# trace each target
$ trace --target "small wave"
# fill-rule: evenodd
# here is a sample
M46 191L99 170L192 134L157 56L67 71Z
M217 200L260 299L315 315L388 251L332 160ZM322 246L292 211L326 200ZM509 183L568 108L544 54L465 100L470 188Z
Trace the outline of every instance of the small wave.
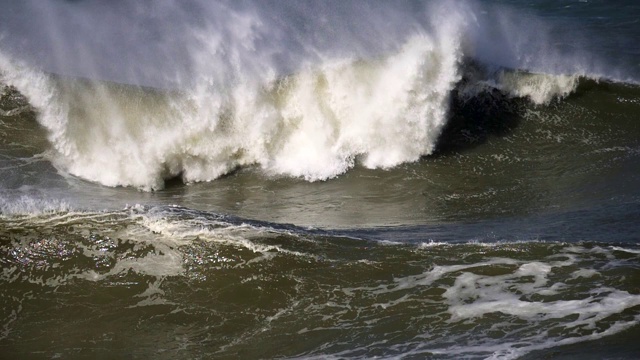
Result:
M509 97L518 98L525 98L529 100L534 104L539 105L549 104L551 101L560 100L575 92L583 76L579 74L565 75L557 75L541 73L535 73L527 71L506 69L501 69L490 71L481 65L474 63L471 65L467 65L466 77L463 83L458 87L457 91L466 97L472 97L487 91L497 90Z
M1 204L0 224L6 230L20 229L20 235L11 246L14 250L0 249L11 252L10 262L13 266L0 276L4 280L11 279L17 268L29 269L34 273L27 281L40 285L53 287L63 285L75 280L104 281L126 275L131 272L160 279L170 276L185 275L190 264L201 264L198 251L220 253L220 262L231 262L237 268L279 256L290 256L315 261L317 256L300 251L288 245L269 242L270 238L287 236L297 240L298 235L289 231L275 229L268 226L252 225L244 221L226 221L224 216L177 207L147 207L139 205L129 206L121 211L85 211L69 210L65 204L58 204L24 198L9 205ZM95 266L60 276L44 279L38 276L38 271L49 269L57 263L73 257L91 259ZM33 240L28 234L36 235ZM123 248L126 255L119 253ZM43 237L39 234L49 234Z
M0 197L0 216L30 215L29 216L51 213L66 212L71 209L70 205L66 202L62 200L52 200L29 197L30 196L22 196L21 198L15 199Z

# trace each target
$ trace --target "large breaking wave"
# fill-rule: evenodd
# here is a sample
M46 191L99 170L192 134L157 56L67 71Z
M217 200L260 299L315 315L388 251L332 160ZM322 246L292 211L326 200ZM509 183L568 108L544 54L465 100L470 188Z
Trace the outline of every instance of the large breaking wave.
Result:
M144 17L145 5L132 4L102 9L99 5L66 4L48 9L58 16L70 16L80 24L72 33L62 22L52 27L57 35L53 46L65 55L80 32L92 21L99 38L117 37L122 30L96 18L99 11L111 16L142 17L141 25L130 25L133 39L120 45L126 60L94 43L85 41L87 56L59 55L56 62L40 64L13 51L0 54L0 81L7 95L13 88L25 96L38 115L38 122L47 129L51 148L46 155L59 170L109 186L131 186L146 190L161 189L168 178L180 177L186 182L210 181L245 166L257 166L267 174L300 177L309 181L326 180L344 173L357 164L370 168L388 168L432 154L448 118L452 91L465 98L496 89L508 97L523 97L538 105L566 96L576 89L580 77L608 76L568 55L549 47L550 27L532 17L525 18L530 25L517 30L523 18L503 9L484 9L474 3L454 1L423 5L378 3L267 5L260 3L205 3L190 7L169 2ZM21 108L4 109L4 115L15 115ZM149 46L154 57L145 53L144 47ZM185 22L191 15L198 21ZM177 40L168 41L171 33Z

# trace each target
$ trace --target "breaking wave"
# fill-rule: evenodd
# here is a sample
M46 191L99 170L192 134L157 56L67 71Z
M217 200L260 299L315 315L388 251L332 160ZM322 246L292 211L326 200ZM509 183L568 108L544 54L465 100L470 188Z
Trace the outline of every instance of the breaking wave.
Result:
M500 58L488 57L482 45L497 31L474 4L465 2L435 2L415 12L379 4L393 18L393 42L383 36L376 47L376 32L368 36L361 28L342 30L348 40L334 40L341 46L330 46L333 32L301 32L286 37L297 28L273 21L273 10L224 3L201 9L212 17L197 28L183 30L191 36L186 44L194 76L187 81L164 82L160 88L49 74L16 57L0 53L0 79L4 96L13 89L24 95L37 114L37 121L47 130L51 148L46 155L58 169L107 186L131 186L146 190L162 189L166 179L181 177L184 182L212 181L241 167L256 166L269 175L298 177L312 182L339 176L358 164L368 168L390 168L433 153L450 113L452 91L465 98L496 90L508 97L528 98L533 104L545 104L573 93L582 77L599 78L598 74L586 72L580 64L564 69L551 66L559 61L551 51L535 62L530 57L544 42L532 43L534 33L522 34L527 39L525 52ZM346 15L328 14L329 26L357 17L357 9L349 8ZM321 23L312 9L299 9L298 21L309 19L312 27ZM25 108L3 108L2 116L15 116ZM524 44L516 40L501 45L515 49ZM213 10L225 10L233 20L214 14ZM151 82L140 74L131 77L144 84ZM280 47L294 38L298 46ZM513 30L503 24L501 35ZM546 29L537 27L536 37Z

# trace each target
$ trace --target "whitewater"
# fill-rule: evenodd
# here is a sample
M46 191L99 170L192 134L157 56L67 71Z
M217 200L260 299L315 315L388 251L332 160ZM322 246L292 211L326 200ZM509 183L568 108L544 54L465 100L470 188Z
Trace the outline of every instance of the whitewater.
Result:
M189 29L193 39L184 46L195 69L189 81L168 79L152 80L155 85L172 86L163 89L47 74L4 54L0 58L3 85L15 87L38 112L38 122L47 129L52 147L47 156L61 171L109 186L131 186L145 190L158 190L164 188L164 180L179 177L186 183L214 180L241 167L258 166L269 175L298 177L310 181L327 180L344 173L358 164L368 168L387 169L432 154L448 117L451 92L458 91L469 97L495 88L513 97L526 97L536 104L544 104L567 95L576 89L581 64L573 64L573 72L565 74L556 69L533 67L519 59L501 59L502 63L471 64L488 51L476 33L491 31L466 2L441 2L426 8L420 16L388 9L404 23L413 23L410 30L396 30L394 46L374 43L368 32L350 35L371 45L373 49L315 48L285 55L303 60L285 58L284 62L300 62L286 67L291 73L282 73L281 64L268 60L277 49L265 46L280 34L294 29L268 24L261 13L254 13L227 3L211 5L217 11L234 14L211 20L210 27ZM537 61L541 64L554 63L552 52ZM522 44L506 42L500 47L516 47ZM545 73L518 73L520 69ZM464 77L465 85L460 89L455 88ZM343 14L329 13L335 18Z

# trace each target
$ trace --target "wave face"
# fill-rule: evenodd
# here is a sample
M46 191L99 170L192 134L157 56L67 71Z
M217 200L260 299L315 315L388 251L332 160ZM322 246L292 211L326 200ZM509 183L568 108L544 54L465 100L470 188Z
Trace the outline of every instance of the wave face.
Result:
M359 164L367 168L390 168L432 154L450 114L451 93L455 90L470 96L497 89L512 97L525 97L535 104L545 104L574 92L580 76L601 77L597 67L579 61L547 46L552 27L537 20L521 31L518 24L523 18L503 9L456 1L446 2L393 4L377 3L324 4L200 3L185 5L171 1L150 11L145 4L123 4L119 7L74 3L44 6L51 13L49 43L40 47L55 47L57 56L40 64L16 51L0 53L0 81L20 91L37 111L39 123L47 129L51 149L46 156L62 171L109 186L131 186L147 190L164 188L164 180L180 176L184 182L211 181L244 166L257 166L267 174L296 177L311 181L334 178ZM109 49L81 34L91 27L96 38L113 42ZM36 17L39 13L27 2L22 10ZM130 30L131 40L118 40L124 28ZM79 56L77 44L86 46L87 56ZM60 20L69 16L74 26ZM113 26L111 19L125 28ZM507 71L505 67L527 71ZM64 75L49 75L41 70Z

